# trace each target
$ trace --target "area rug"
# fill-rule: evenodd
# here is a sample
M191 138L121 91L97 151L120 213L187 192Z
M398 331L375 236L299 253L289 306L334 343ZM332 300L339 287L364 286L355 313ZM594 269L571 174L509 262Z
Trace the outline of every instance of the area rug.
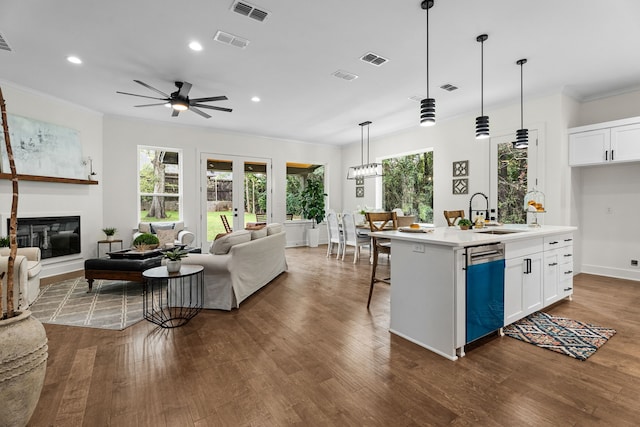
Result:
M610 338L615 334L616 330L602 327L561 317L556 317L543 312L536 312L504 328L504 333L509 336L534 345L556 352L570 356L583 361L589 357Z
M43 323L120 330L127 328L143 319L143 307L142 284L134 282L107 280L98 280L94 281L92 293L87 293L88 288L87 281L83 278L77 278L45 286L30 308L32 315Z

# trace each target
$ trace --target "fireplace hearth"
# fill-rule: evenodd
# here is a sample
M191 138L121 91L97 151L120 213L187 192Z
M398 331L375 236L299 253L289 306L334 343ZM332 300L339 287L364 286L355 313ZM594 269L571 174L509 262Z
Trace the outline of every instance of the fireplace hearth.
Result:
M80 216L53 216L51 217L38 217L18 218L17 237L18 247L40 247L42 259L57 257L81 253L80 224ZM9 230L11 220L7 219L7 230Z

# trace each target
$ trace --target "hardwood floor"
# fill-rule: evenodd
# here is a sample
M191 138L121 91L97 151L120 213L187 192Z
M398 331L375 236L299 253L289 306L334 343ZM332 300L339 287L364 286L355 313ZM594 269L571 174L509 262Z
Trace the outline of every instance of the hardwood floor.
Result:
M287 249L289 270L243 303L240 309L229 312L205 310L183 327L162 331L145 320L121 332L45 324L49 342L49 358L44 390L29 426L325 426L329 425L380 426L455 425L510 426L637 425L640 417L640 283L586 275L576 276L574 300L561 302L547 312L617 329L618 333L584 363L507 337L494 337L467 351L466 357L453 362L389 333L389 286L376 283L370 311L366 309L370 269L366 255L354 266L350 257L345 262L325 257L326 247ZM388 268L383 258L380 268Z

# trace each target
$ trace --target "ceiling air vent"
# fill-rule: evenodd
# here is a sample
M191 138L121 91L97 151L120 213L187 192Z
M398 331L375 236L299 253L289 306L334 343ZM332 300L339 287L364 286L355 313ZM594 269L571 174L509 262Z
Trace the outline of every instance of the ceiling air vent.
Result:
M331 74L334 76L345 80L350 81L357 79L359 77L356 75L342 70L338 70Z
M407 99L417 102L421 102L421 100L425 97L417 96L419 95L415 95L410 97Z
M440 87L440 88L446 90L450 92L458 89L459 88L451 84L445 84Z
M249 44L249 40L244 39L240 37L222 31L218 31L214 36L214 40L219 42L241 48L245 48Z
M361 57L360 59L365 62L367 62L377 66L380 66L385 63L389 60L385 58L371 52L369 52Z
M261 22L263 22L267 17L269 13L263 10L257 8L257 7L246 2L237 1L232 4L232 10L240 14Z
M8 43L0 33L0 50L12 51Z

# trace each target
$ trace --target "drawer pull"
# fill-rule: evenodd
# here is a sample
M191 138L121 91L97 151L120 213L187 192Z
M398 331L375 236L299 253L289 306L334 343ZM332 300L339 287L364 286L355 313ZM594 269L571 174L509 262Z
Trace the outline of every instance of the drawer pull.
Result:
M570 238L568 239L564 239L565 242L569 242L573 240L574 239Z
M564 257L570 257L573 255L571 254L564 254Z
M555 262L553 263L547 264L550 266L555 266L559 264Z
M572 274L573 273L572 270L568 270L570 271L567 271L563 274Z
M549 242L549 245L554 245L560 243L556 241L552 241L554 242Z
M567 291L573 290L572 289L572 287L567 287L569 288L564 288L565 293Z

